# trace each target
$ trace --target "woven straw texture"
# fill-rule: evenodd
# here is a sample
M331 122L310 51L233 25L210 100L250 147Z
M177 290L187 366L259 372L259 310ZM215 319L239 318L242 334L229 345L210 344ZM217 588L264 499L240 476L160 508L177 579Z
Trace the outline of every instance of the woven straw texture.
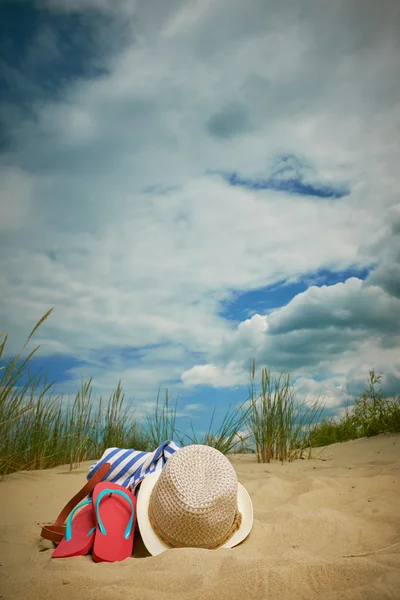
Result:
M235 471L228 459L216 449L202 445L192 445L180 449L170 457L153 489L149 505L149 518L155 532L169 545L175 547L191 547L214 548L225 543L240 526L241 516L237 508L237 499L238 485Z

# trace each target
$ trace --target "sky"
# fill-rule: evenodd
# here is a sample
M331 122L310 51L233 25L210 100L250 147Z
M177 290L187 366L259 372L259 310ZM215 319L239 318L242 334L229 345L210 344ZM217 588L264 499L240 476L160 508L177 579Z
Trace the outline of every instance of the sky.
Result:
M179 398L179 419L192 420L199 431L206 426L215 405L222 414L229 405L247 399L251 359L275 373L290 372L300 400L325 399L327 414L337 414L364 389L370 368L383 374L383 389L390 397L400 390L400 35L400 4L395 0L331 1L207 0L0 0L0 328L8 331L7 355L16 353L39 318L54 306L54 310L28 348L41 344L31 368L48 374L59 394L74 395L84 378L92 377L95 394L109 395L120 381L137 416L153 406L160 386Z

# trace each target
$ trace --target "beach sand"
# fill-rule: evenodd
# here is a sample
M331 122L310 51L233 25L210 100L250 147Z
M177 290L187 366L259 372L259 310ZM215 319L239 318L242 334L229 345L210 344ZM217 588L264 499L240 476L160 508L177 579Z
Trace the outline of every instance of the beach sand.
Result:
M51 559L53 544L40 538L40 524L54 520L63 505L84 484L89 462L71 472L66 467L12 474L0 483L0 596L1 600L20 599L62 600L67 599L213 600L258 599L380 600L400 597L400 434L352 441L327 447L318 458L286 464L258 464L253 455L237 455L230 457L240 480L251 495L254 508L254 525L250 536L237 548L214 550L186 549L170 550L157 557L150 557L137 536L134 556L121 563L95 564L90 556L67 559ZM372 553L366 556L348 558L343 555Z

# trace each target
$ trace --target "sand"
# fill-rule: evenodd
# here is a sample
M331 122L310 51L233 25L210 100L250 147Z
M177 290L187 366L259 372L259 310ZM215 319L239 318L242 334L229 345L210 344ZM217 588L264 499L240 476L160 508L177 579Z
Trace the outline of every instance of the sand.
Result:
M380 600L400 597L400 434L348 442L327 447L315 460L299 460L290 464L258 464L252 455L239 455L230 457L240 480L252 497L255 517L253 529L249 537L236 548L215 550L181 549L170 550L157 557L147 555L139 536L136 540L134 556L121 563L95 564L90 556L67 559L51 559L53 544L40 538L40 524L53 520L67 500L83 485L89 462L71 473L66 466L43 471L22 472L8 476L0 484L0 599L7 600L16 598L50 600L92 599L189 600L281 599L312 600L356 599ZM361 553L368 555L348 558L343 555Z

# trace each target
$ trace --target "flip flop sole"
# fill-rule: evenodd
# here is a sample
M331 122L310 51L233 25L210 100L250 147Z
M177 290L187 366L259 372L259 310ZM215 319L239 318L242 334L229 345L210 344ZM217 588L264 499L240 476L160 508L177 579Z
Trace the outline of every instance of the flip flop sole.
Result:
M128 500L124 497L118 494L107 494L102 497L98 506L98 514L104 526L105 534L101 532L97 517L96 520L96 531L94 539L92 555L95 562L118 562L126 559L132 556L136 523L136 497L128 490L117 484L103 481L97 484L93 491L93 506L95 511L97 499L103 490L113 490L122 492L128 496L132 502L134 513L130 536L126 539L124 535L132 513L132 509Z
M84 556L89 552L93 544L95 532L88 535L89 532L95 528L95 520L93 508L93 505L89 505L82 508L72 520L72 533L71 538L68 542L64 537L57 546L52 555L53 558L66 558L76 556Z
M96 529L93 547L92 555L94 562L115 562L122 561L131 556L133 551L134 537L136 522L136 497L128 490L117 484L106 482L101 482L94 487L93 496L93 510L95 511L96 503L99 496L104 490L113 490L122 492L128 496L132 503L134 511L134 516L130 536L126 539L124 535L131 517L132 509L128 500L124 497L118 494L107 494L102 497L98 506L98 513L105 530L105 534L101 532L97 517L96 520Z

